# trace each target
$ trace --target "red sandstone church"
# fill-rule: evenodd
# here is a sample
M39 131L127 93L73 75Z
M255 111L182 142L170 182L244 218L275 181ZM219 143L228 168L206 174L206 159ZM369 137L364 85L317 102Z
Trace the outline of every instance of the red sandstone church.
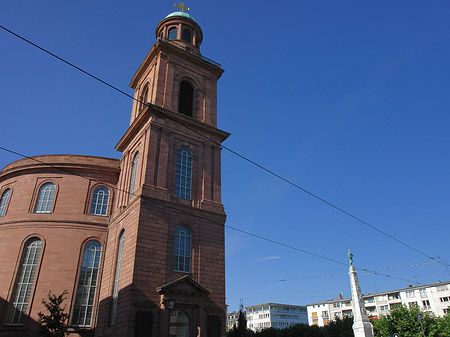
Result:
M37 336L38 313L45 310L41 302L50 290L57 295L67 289L66 310L69 314L70 336L139 336L216 337L225 335L225 277L224 232L225 215L221 199L221 143L230 135L217 128L216 90L217 82L223 71L218 64L200 55L202 31L192 16L182 11L173 13L159 23L156 29L157 40L132 78L130 86L135 90L130 126L115 147L122 155L120 160L106 158L74 155L44 155L12 162L0 171L0 231L2 240L0 247L0 336Z

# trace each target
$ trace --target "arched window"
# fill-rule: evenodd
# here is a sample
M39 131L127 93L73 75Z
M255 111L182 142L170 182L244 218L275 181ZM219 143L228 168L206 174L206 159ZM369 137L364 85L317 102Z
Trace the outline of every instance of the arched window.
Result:
M191 266L191 234L188 228L184 226L179 226L175 229L174 242L174 249L173 270L180 272L190 272Z
M188 116L192 117L193 113L193 101L194 89L192 85L189 81L181 81L180 85L179 100L179 112Z
M23 251L10 302L10 306L6 322L7 325L23 325L33 285L40 254L42 243L39 238L32 238L26 242Z
M182 40L186 41L190 43L192 42L192 34L190 30L186 28L185 27L182 31Z
M101 187L97 187L94 191L92 198L90 210L90 214L93 215L97 215L106 216L107 214L109 200L109 196L110 192L109 191L106 187L102 186Z
M137 169L138 165L139 157L139 153L137 152L134 157L132 165L131 175L129 193L129 197L130 199L135 190L135 186Z
M171 313L170 322L169 337L189 337L189 318L187 314L185 312L181 311L175 311Z
M168 34L168 39L171 40L175 40L177 39L177 35L178 31L176 27L173 27L169 29Z
M11 193L11 189L6 189L3 193L0 200L0 217L5 215L6 213L7 208Z
M176 178L175 195L180 198L184 199L191 200L192 180L192 153L188 148L181 147L178 152L177 159L176 174Z
M114 286L112 300L111 313L110 324L113 325L115 324L117 309L119 290L119 286L121 267L123 250L124 244L125 233L126 232L122 231L119 238L119 243L117 255L116 266L116 270L114 282Z
M40 188L36 203L34 212L37 213L50 213L52 208L53 201L55 192L55 185L52 183L45 183Z
M87 327L91 325L93 315L97 289L100 263L102 248L100 243L96 241L90 241L85 246L81 263L74 307L73 311L71 324L75 326Z
M144 109L146 102L147 104L148 96L148 87L147 84L141 94L140 99L141 103L140 104L140 109L138 110L142 111Z

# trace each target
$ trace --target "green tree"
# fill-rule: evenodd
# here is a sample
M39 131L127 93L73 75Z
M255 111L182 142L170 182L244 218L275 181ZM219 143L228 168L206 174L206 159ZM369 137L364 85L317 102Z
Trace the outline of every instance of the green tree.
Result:
M322 327L314 326L316 325L310 326L307 324L296 324L294 325L289 327L282 330L281 329L282 335L282 337L325 337L324 331Z
M414 305L409 308L405 306L397 306L391 310L389 315L380 317L379 319L372 321L374 329L375 336L380 337L393 336L395 333L402 337L423 337L423 335L430 337L450 337L450 319L448 315L444 317L436 317L430 313L421 311L417 305Z
M394 334L394 328L392 322L388 316L382 316L377 319L376 319L371 322L373 326L374 334L374 335L378 337L385 336L393 336Z
M354 337L353 328L353 317L346 316L342 319L337 317L322 328L324 331L324 335L328 337Z
M62 303L66 298L67 292L65 289L62 294L58 295L51 294L50 290L47 296L48 300L47 302L44 298L42 301L48 312L48 315L41 312L38 313L40 326L39 329L39 336L44 337L63 337L66 335L68 314L64 313L65 307L66 306L62 307Z
M253 330L247 329L247 323L246 316L243 310L243 307L241 306L239 313L237 324L235 324L233 328L227 332L227 337L252 337L254 334Z
M448 314L443 317L440 317L436 318L436 323L432 328L430 332L430 336L442 336L449 337L450 335L450 315Z

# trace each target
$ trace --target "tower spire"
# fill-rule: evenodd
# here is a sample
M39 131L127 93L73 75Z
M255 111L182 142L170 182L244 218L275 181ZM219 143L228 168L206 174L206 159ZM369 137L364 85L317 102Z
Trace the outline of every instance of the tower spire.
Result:
M349 249L348 253L349 263L349 273L351 286L353 318L354 318L353 328L355 337L374 337L372 325L369 320L365 307L364 302L362 295L356 270L353 264L353 255Z

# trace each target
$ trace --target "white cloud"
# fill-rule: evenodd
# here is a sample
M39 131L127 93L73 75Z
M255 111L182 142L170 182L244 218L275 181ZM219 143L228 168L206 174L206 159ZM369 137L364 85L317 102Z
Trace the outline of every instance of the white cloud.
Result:
M259 261L266 261L275 260L280 258L280 256L268 256L270 257L266 257L259 259L257 260Z

